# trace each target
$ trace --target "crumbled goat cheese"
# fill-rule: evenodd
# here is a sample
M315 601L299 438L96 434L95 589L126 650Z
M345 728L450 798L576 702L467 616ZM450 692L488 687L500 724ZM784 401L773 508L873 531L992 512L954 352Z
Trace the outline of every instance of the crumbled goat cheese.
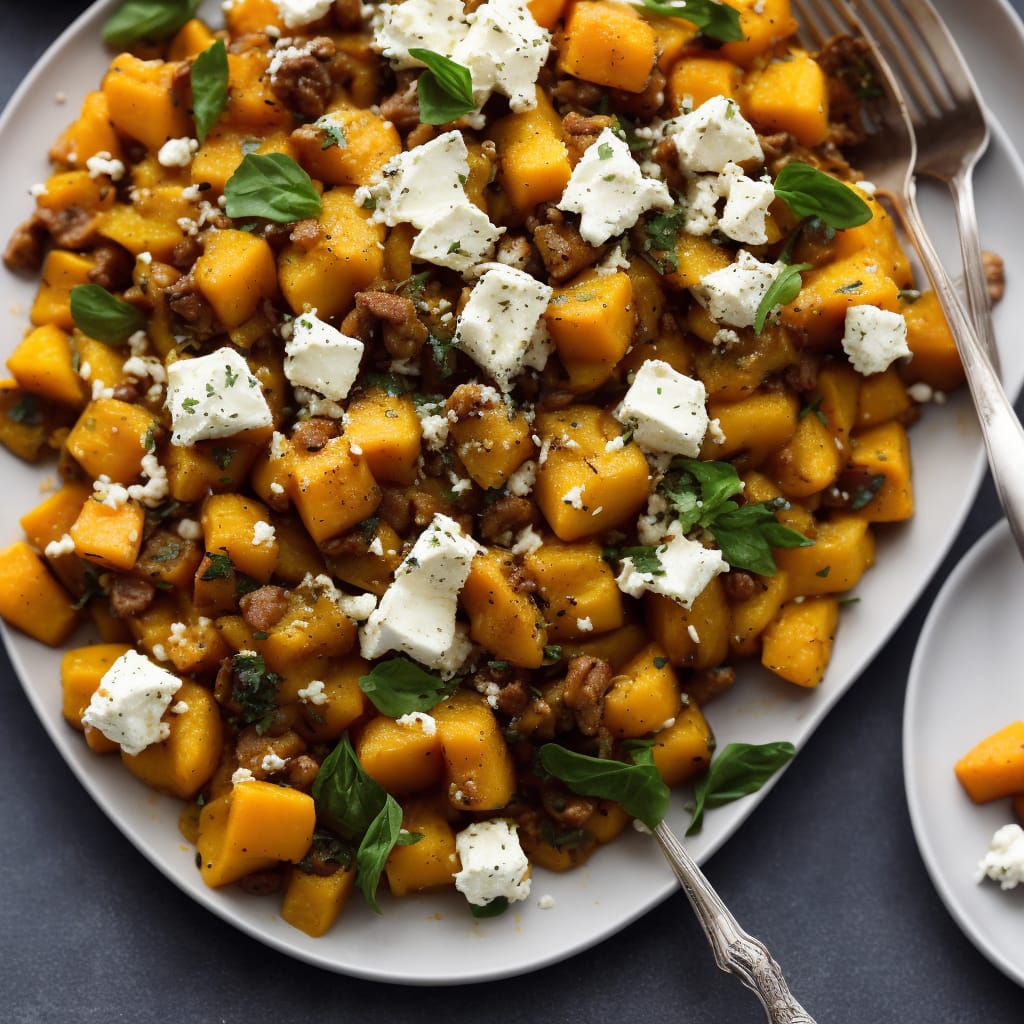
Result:
M285 27L289 29L299 28L319 20L327 15L333 5L333 0L276 0L276 4Z
M609 128L605 128L585 152L574 169L557 207L562 210L580 214L580 235L591 245L597 246L631 228L643 213L651 209L669 209L674 203L665 183L645 177L632 155L627 144Z
M126 167L122 161L114 158L109 152L103 151L88 158L86 162L86 167L90 177L94 179L106 174L115 182L120 181L126 173Z
M745 250L741 249L737 254L736 260L728 266L704 276L698 287L692 289L693 294L707 309L709 314L714 321L736 327L748 327L753 326L758 308L768 289L782 270L783 264L765 264Z
M870 305L855 305L847 309L842 346L855 370L864 375L884 372L895 360L913 355L907 343L907 324L903 315Z
M327 703L328 698L324 691L326 686L322 680L312 680L306 687L302 688L297 691L297 696L300 701L314 705L321 706Z
M743 117L735 101L723 96L713 96L690 113L674 120L672 138L677 150L681 169L687 172L720 172L730 163L742 164L747 161L763 162L763 152L754 129Z
M167 140L157 153L158 162L165 167L185 167L190 164L199 147L198 140L192 138L185 137Z
M436 736L437 726L436 720L431 715L424 712L416 711L404 714L396 719L397 724L413 727L418 725L426 736Z
M718 549L708 549L698 542L681 535L677 520L667 531L673 534L670 541L656 548L661 574L637 569L631 556L621 559L619 576L615 580L622 592L633 597L639 597L646 591L668 597L688 608L715 576L729 568Z
M651 359L643 363L614 415L620 422L633 428L633 439L646 451L677 454L697 458L708 426L705 387L701 381L685 376L663 361Z
M469 903L478 906L485 906L501 896L511 902L527 899L530 891L529 862L520 844L515 825L503 819L494 819L471 824L456 835L456 848L462 868L454 876L456 888L464 895Z
M1024 829L1019 825L1015 823L1005 825L996 831L991 839L990 849L979 863L975 879L980 882L986 878L999 882L1002 890L1009 890L1024 882Z

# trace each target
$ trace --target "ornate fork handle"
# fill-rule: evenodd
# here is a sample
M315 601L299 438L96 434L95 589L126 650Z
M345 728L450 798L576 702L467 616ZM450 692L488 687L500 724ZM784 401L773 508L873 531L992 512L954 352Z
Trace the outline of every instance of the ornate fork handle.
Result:
M654 833L662 849L693 908L712 948L716 964L725 972L734 974L757 995L771 1024L815 1024L814 1020L802 1007L789 990L779 966L763 943L743 930L690 855L668 827L661 822Z

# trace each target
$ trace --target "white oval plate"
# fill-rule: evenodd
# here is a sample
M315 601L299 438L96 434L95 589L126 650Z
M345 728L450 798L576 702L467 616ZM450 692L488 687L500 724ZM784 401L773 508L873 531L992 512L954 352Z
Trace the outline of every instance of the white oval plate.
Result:
M1024 718L1024 688L1021 677L1020 639L1024 599L1024 565L1004 519L984 535L969 551L946 580L925 622L912 665L905 702L903 740L905 784L911 819L920 852L939 895L967 937L995 966L1024 986L1024 886L1004 892L995 881L975 882L975 870L997 828L1014 820L1008 799L976 806L955 779L953 764L977 743L1014 720Z
M651 839L631 833L598 854L587 867L559 877L537 870L532 900L502 918L474 922L458 897L444 895L383 902L380 918L355 901L331 934L315 941L287 925L278 917L276 900L263 900L232 890L206 889L194 867L194 850L182 841L176 829L178 802L157 796L128 775L116 759L95 758L61 719L58 687L59 653L5 631L8 646L27 695L58 750L97 803L133 844L186 893L237 927L281 951L330 970L383 981L414 984L473 982L523 973L580 952L637 918L673 891L673 879ZM846 608L827 681L808 693L751 668L728 696L714 705L710 718L719 742L789 740L799 747L893 632L934 572L968 510L983 469L980 441L968 399L961 393L943 407L927 408L912 437L919 514L905 527L879 531L878 564L858 588L859 603ZM31 208L26 190L49 174L45 153L57 133L75 116L82 94L97 86L108 60L100 43L99 28L118 0L103 0L84 14L47 53L13 99L0 122L0 238L4 239ZM1004 135L999 134L979 176L982 230L986 245L1006 257L1010 290L997 312L997 327L1006 338L1024 314L1024 242L1007 210L1024 208L1024 172ZM16 517L39 501L41 483L53 470L39 471L0 455L6 493L0 516L0 545L21 536ZM688 845L702 862L738 828L767 790L709 814L703 832ZM0 323L9 350L25 328L34 286L0 273ZM1008 37L1001 0L978 0L967 14L952 0L941 0L954 28L989 26L994 40L993 53L1005 52ZM943 205L924 204L940 248L955 266L956 242ZM1024 346L1007 347L1003 354L1004 373L1015 393L1024 377ZM674 799L668 822L682 834L688 821L681 796ZM535 904L545 893L555 897L555 907L542 911ZM1005 80L1011 80L1024 59L1019 53ZM204 7L217 24L216 4Z

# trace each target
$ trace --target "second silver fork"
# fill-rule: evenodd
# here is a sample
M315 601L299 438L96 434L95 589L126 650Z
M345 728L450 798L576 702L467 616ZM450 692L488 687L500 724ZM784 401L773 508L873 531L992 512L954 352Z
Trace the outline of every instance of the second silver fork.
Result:
M882 120L859 153L854 154L859 167L886 189L939 299L957 345L979 421L995 486L1019 551L1024 552L1024 432L984 345L920 218L915 198L916 139L911 120L896 79L866 26L859 22L846 0L793 0L793 7L806 29L817 34L820 42L836 31L861 36L870 47L875 76L886 97L879 109Z

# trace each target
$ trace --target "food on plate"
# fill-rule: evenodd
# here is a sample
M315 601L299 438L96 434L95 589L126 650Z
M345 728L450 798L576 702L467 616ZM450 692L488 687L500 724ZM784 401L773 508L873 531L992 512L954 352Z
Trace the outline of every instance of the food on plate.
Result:
M207 884L282 891L282 917L312 936L328 931L356 888L374 908L382 880L393 895L456 887L478 915L492 915L528 895L532 868L573 868L635 819L653 827L665 813L669 787L696 780L693 832L706 811L761 786L793 753L791 745L730 743L714 757L713 704L752 660L786 683L811 690L825 678L844 599L875 560L875 531L914 513L908 429L924 399L963 381L955 348L933 294L918 291L888 212L838 148L858 141L868 83L849 40L812 55L798 46L788 0L627 4L590 0L409 0L396 4L231 0L220 30L195 17L194 2L165 3L154 21L127 3L106 24L110 69L50 150L54 173L33 189L36 209L8 244L6 266L41 277L27 332L11 353L0 391L0 441L26 461L57 457L60 485L20 518L24 535L0 553L0 616L39 641L62 648L62 713L97 755L116 754L143 783L188 802L181 820Z
M976 874L979 882L987 878L1000 882L1002 889L1011 889L1024 880L1024 834L1019 823L1024 823L1024 722L1013 721L978 743L955 764L955 774L967 795L977 804L1009 799L1012 811L1018 822L1004 825L993 835L989 850L980 862Z

